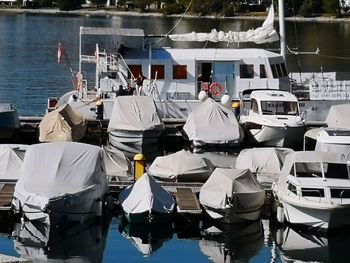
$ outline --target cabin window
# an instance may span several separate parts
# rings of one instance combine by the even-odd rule
[[[350,198],[350,189],[330,189],[331,197],[334,198]]]
[[[240,67],[240,78],[254,78],[254,65],[252,64],[241,64]]]
[[[288,181],[288,186],[287,186],[289,191],[290,191],[295,194],[297,194],[297,190],[296,186],[289,182]]]
[[[267,74],[265,65],[264,64],[260,64],[260,78],[267,78]]]
[[[301,188],[302,196],[311,197],[324,197],[324,189],[318,188]]]
[[[132,78],[131,74],[131,72],[134,78],[138,77],[141,72],[142,74],[142,65],[128,65],[128,66],[130,70],[129,72],[128,70],[128,79],[131,79]]]
[[[276,65],[275,64],[271,64],[271,69],[273,76],[273,78],[278,78],[278,73],[277,72]]]
[[[305,163],[303,162],[295,162],[294,165],[292,172],[292,174],[294,174],[298,177],[305,177],[322,178],[322,166],[321,168],[322,163],[318,162]]]
[[[254,99],[252,99],[251,102],[251,107],[252,111],[256,112],[257,114],[258,112],[258,104],[256,100]]]
[[[266,115],[291,115],[293,116],[298,115],[298,107],[297,102],[289,101],[262,101],[261,103],[262,113]]]
[[[288,76],[288,74],[285,63],[281,63],[280,65],[282,70],[283,76]]]
[[[187,79],[187,65],[173,65],[173,79]]]
[[[348,169],[348,168],[347,164],[343,163],[344,164],[336,163],[326,163],[322,164],[324,165],[325,176],[326,178],[345,179],[349,180]]]
[[[278,77],[282,77],[283,75],[282,70],[280,66],[280,64],[276,64],[277,74],[278,72]]]
[[[164,65],[151,65],[151,78],[154,79],[164,79]]]

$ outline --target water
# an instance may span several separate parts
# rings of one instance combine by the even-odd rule
[[[235,228],[218,234],[209,236],[205,233],[214,228],[205,228],[206,221],[201,221],[194,227],[186,228],[186,224],[182,223],[172,230],[167,238],[155,238],[150,230],[145,231],[153,242],[152,248],[144,244],[144,249],[154,251],[147,257],[135,246],[134,239],[128,238],[120,232],[120,218],[115,216],[107,228],[95,242],[89,243],[96,234],[96,225],[72,237],[67,236],[60,244],[75,244],[71,246],[52,246],[50,250],[34,249],[32,245],[19,241],[6,232],[7,227],[1,222],[0,253],[16,256],[32,253],[37,262],[58,261],[80,257],[82,262],[138,262],[142,261],[151,262],[211,262],[285,262],[339,262],[346,261],[345,246],[350,235],[345,232],[327,238],[287,228],[278,229],[270,228],[270,221],[266,219],[255,223],[250,227]],[[67,64],[57,64],[57,50],[58,42],[63,42],[73,71],[78,71],[79,26],[141,27],[148,34],[165,34],[177,23],[178,18],[135,17],[121,16],[109,17],[65,16],[17,14],[1,14],[0,21],[0,100],[14,103],[17,107],[20,115],[43,115],[48,96],[58,96],[72,89]],[[314,51],[319,47],[322,55],[287,55],[287,62],[289,71],[296,71],[300,68],[304,71],[320,71],[321,66],[326,71],[336,71],[347,72],[350,65],[350,48],[347,42],[350,32],[350,22],[332,23],[297,22],[286,22],[287,43],[290,48],[298,47],[299,51]],[[232,30],[247,30],[261,25],[262,21],[251,20],[183,19],[172,33],[181,33],[195,31],[207,32],[214,28],[225,31]],[[259,45],[264,48],[276,49],[277,45]],[[240,47],[252,46],[240,44]],[[94,47],[93,41],[90,46]]]

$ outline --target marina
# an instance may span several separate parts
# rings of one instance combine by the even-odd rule
[[[27,103],[19,103],[17,108],[21,113],[19,117],[20,126],[12,138],[1,141],[4,148],[9,143],[13,143],[12,149],[16,152],[17,144],[27,144],[30,153],[24,161],[27,168],[30,163],[31,170],[37,169],[35,173],[43,173],[44,161],[50,168],[49,161],[54,157],[50,155],[58,155],[57,149],[47,153],[43,158],[41,150],[36,153],[33,149],[43,147],[49,147],[52,143],[43,137],[43,130],[41,124],[45,117],[45,110],[55,113],[56,107],[50,103],[55,100],[46,100],[55,96],[65,94],[58,102],[58,107],[66,102],[75,110],[80,108],[82,101],[86,102],[86,109],[81,111],[86,122],[86,127],[77,130],[84,131],[84,136],[79,138],[82,143],[71,143],[71,145],[90,144],[94,149],[98,148],[98,152],[104,158],[108,157],[110,159],[98,159],[98,163],[105,162],[106,171],[102,171],[103,177],[108,179],[108,188],[116,206],[112,216],[107,213],[107,209],[102,209],[105,213],[96,224],[78,224],[68,228],[42,228],[33,220],[10,222],[15,218],[8,214],[13,208],[12,198],[16,191],[21,190],[20,186],[14,187],[16,181],[10,181],[6,178],[1,180],[0,203],[2,205],[1,212],[5,219],[0,218],[7,223],[0,222],[3,235],[0,239],[1,248],[0,253],[23,258],[28,258],[34,261],[41,260],[45,262],[52,260],[64,260],[78,257],[87,262],[113,262],[119,260],[128,262],[135,261],[174,262],[180,260],[192,262],[229,262],[236,261],[269,262],[279,262],[287,260],[299,260],[303,262],[318,260],[322,262],[341,262],[342,254],[346,253],[346,249],[341,250],[344,246],[334,246],[334,242],[341,244],[340,240],[347,240],[349,236],[347,228],[343,228],[327,233],[320,231],[315,231],[293,224],[292,216],[286,218],[292,225],[281,219],[281,211],[278,205],[283,204],[287,209],[286,200],[282,198],[280,192],[275,191],[279,176],[285,180],[285,176],[292,172],[281,169],[285,162],[284,154],[292,157],[294,150],[299,150],[299,146],[282,152],[276,151],[273,158],[276,163],[272,163],[270,159],[266,158],[266,164],[263,157],[274,155],[266,152],[252,153],[254,157],[250,167],[245,167],[250,161],[243,161],[239,164],[239,156],[243,149],[255,149],[252,144],[241,138],[243,143],[239,145],[231,138],[217,136],[215,130],[198,135],[205,136],[197,140],[184,137],[183,129],[192,111],[204,103],[197,99],[202,89],[208,92],[206,80],[199,80],[204,83],[197,83],[199,73],[211,72],[208,64],[212,65],[213,73],[212,77],[215,83],[223,83],[223,75],[228,74],[227,67],[219,63],[211,64],[210,53],[206,53],[207,58],[197,58],[201,62],[193,66],[194,71],[189,67],[191,74],[191,91],[184,86],[173,87],[169,86],[167,91],[166,85],[161,88],[162,80],[158,79],[157,84],[162,93],[156,94],[147,94],[154,99],[159,117],[156,125],[162,126],[161,136],[157,137],[157,142],[150,143],[160,146],[161,154],[157,157],[169,157],[169,160],[157,160],[154,156],[150,158],[142,146],[135,151],[130,151],[130,145],[139,147],[143,145],[144,130],[137,128],[137,134],[134,133],[135,127],[149,118],[146,114],[139,120],[129,121],[132,119],[126,117],[123,122],[119,121],[116,125],[110,127],[110,119],[116,120],[112,115],[112,107],[115,100],[124,99],[127,106],[133,105],[135,112],[145,110],[143,103],[133,101],[125,96],[111,97],[116,91],[110,88],[109,84],[114,82],[114,78],[101,78],[97,84],[95,78],[90,80],[84,79],[95,75],[96,69],[92,67],[89,74],[84,73],[83,77],[72,85],[80,84],[82,88],[78,91],[67,91],[72,84],[67,76],[60,76],[58,84],[54,84],[41,92],[35,95],[33,99],[41,102],[37,105],[33,104],[26,111]],[[173,197],[173,201],[168,208],[172,215],[171,220],[164,224],[152,224],[144,226],[133,223],[134,210],[128,210],[122,206],[119,194],[135,185],[134,179],[141,183],[140,179],[144,171],[148,172],[158,179],[150,183],[150,197],[153,193],[152,184],[162,188]],[[228,190],[225,196],[220,198],[222,204],[226,205],[223,210],[227,209],[230,216],[243,208],[248,209],[245,210],[248,220],[233,224],[223,224],[208,216],[211,212],[204,208],[203,202],[207,202],[205,206],[213,205],[212,211],[218,212],[218,203],[211,202],[215,199],[219,200],[219,195],[210,190],[211,194],[203,194],[210,197],[205,201],[198,197],[208,177],[210,178],[213,171],[220,172],[227,177],[232,173],[238,173],[249,174],[248,169],[253,173],[249,175],[255,186],[254,190],[257,197],[253,198],[257,203],[248,200],[246,196],[247,191],[244,187],[243,191],[236,195],[238,190]],[[329,194],[325,189],[322,196],[311,196],[306,197],[305,192],[313,192],[302,189],[310,186],[298,185],[296,190],[290,189],[289,198],[295,193],[296,199],[302,199],[304,203],[308,203],[304,199],[313,199],[319,203],[327,203],[330,195],[337,195],[332,200],[333,204],[338,202],[346,207],[345,201],[349,197],[340,187],[345,185],[340,183],[336,186],[332,180],[325,178],[330,166],[322,165],[316,180],[320,181],[320,185],[325,185],[328,180],[333,188]],[[221,92],[225,89],[234,100],[229,102],[239,102],[242,106],[243,102],[236,95],[240,92],[235,93],[234,86],[230,86],[231,82],[226,78],[225,84],[209,86],[209,90],[216,98],[216,103],[225,109],[217,111],[222,113],[215,113],[216,119],[226,116],[230,120],[235,120],[238,125],[234,109],[225,105],[226,94]],[[57,136],[51,138],[64,138],[61,140],[73,140],[75,133],[73,128],[74,122],[60,122],[70,118],[61,111],[53,120],[66,129],[64,135],[59,132],[52,134]],[[91,30],[92,19],[100,29],[102,25],[108,27],[109,19],[71,18],[73,21],[82,19],[86,24],[78,22],[74,30],[76,35],[71,37],[75,43],[75,48],[81,44],[77,42],[76,36],[78,31]],[[137,63],[142,65],[143,74],[148,75],[148,80],[154,80],[162,74],[159,65],[163,63],[154,53],[151,57],[156,60],[158,67],[152,76],[152,69],[148,69],[142,62],[136,62],[135,58],[129,57],[129,64]],[[94,39],[89,45],[91,60],[97,55],[102,61],[104,57],[111,63],[109,69],[117,66],[104,52],[101,46],[96,47]],[[323,118],[306,118],[302,128],[306,130],[323,125],[327,110]],[[77,157],[73,153],[79,149],[74,147],[63,155],[63,159],[57,163],[64,163],[64,160],[81,160],[81,156]],[[85,81],[101,88],[97,93],[81,94],[79,92],[84,92]],[[128,78],[128,70],[122,74],[127,77],[124,83],[118,72],[114,71],[119,78],[119,82],[114,83],[114,86],[122,83],[126,86],[133,84],[131,74]],[[142,217],[141,220],[147,220],[151,222],[155,217],[155,208],[146,208],[146,217]],[[77,200],[70,196],[64,199],[65,205],[60,208],[61,212]],[[279,61],[278,66],[275,70],[282,79],[287,77]],[[94,164],[89,160],[78,169],[80,174],[87,172],[87,168],[83,166]],[[127,138],[128,142],[110,138],[111,130],[115,131],[114,136]],[[235,77],[239,77],[244,71],[238,62],[234,62],[236,67],[242,69],[236,71]],[[299,114],[305,105],[301,105],[299,111],[294,110],[292,118],[302,118]],[[270,77],[274,74],[271,64],[266,64],[267,72]],[[198,123],[202,124],[200,120],[206,117],[201,115],[193,126],[192,131],[196,131]],[[277,111],[271,117],[276,117],[285,120],[287,117]],[[223,125],[221,129],[217,124],[207,124],[219,129],[225,135],[224,131],[228,126]],[[300,248],[290,247],[288,245],[296,241],[300,242]],[[100,215],[97,208],[84,213]],[[101,113],[98,102],[101,98],[105,107]],[[146,159],[136,157],[138,152],[144,152]],[[341,173],[342,179],[348,178],[347,172],[343,169]],[[173,101],[179,103],[174,107],[164,103]],[[67,177],[72,176],[64,168],[70,165],[61,167]],[[113,72],[101,70],[101,74],[110,74],[114,76]],[[76,50],[79,54],[79,58],[74,55],[76,62],[82,58],[80,51]],[[147,50],[144,62],[149,60],[149,50]],[[64,47],[68,53],[70,45],[65,42]],[[114,147],[109,147],[108,142],[117,142]],[[54,85],[65,86],[65,90],[60,90]],[[212,145],[224,144],[224,147],[216,148]],[[209,98],[203,96],[203,101],[211,102]],[[80,216],[80,222],[85,218],[77,213],[73,216]],[[209,146],[203,147],[202,142],[209,142]],[[22,182],[22,194],[26,193],[24,185]],[[9,92],[8,88],[3,88],[0,92]],[[311,182],[311,178],[307,177],[304,182]],[[36,214],[28,214],[27,219],[32,216],[36,217]],[[220,184],[214,182],[211,187],[215,187]],[[197,28],[196,32],[202,32],[204,29]],[[117,18],[114,22],[122,20],[127,18]],[[282,58],[279,54],[276,58],[271,58],[271,60]],[[86,152],[92,153],[92,150],[86,148]],[[36,16],[27,18],[37,20]],[[47,168],[50,173],[55,169]],[[136,21],[134,27],[140,27]],[[254,159],[262,163],[253,163]],[[118,108],[118,113],[125,111]],[[219,187],[218,193],[224,192]],[[84,57],[86,63],[90,58]],[[135,216],[140,219],[138,211]],[[57,39],[53,34],[52,41]],[[316,238],[323,242],[315,242]],[[76,63],[73,67],[80,68]],[[201,157],[198,161],[194,156]],[[46,67],[52,67],[52,62]],[[75,93],[77,100],[73,101]],[[48,106],[53,106],[52,108],[44,109]],[[44,193],[43,189],[36,191]],[[135,30],[138,37],[140,32]],[[148,187],[142,186],[143,191]],[[23,113],[30,113],[30,115],[23,115]],[[226,187],[232,183],[225,183]],[[58,246],[64,242],[65,246]],[[262,25],[259,21],[256,26]],[[52,82],[55,77],[49,78]],[[286,188],[282,185],[277,188]],[[132,75],[137,75],[135,70]],[[147,139],[154,140],[151,136]],[[34,159],[36,154],[39,159]],[[128,204],[134,205],[135,201]],[[121,24],[118,28],[124,28]],[[176,51],[172,55],[177,56]],[[274,80],[271,80],[271,88]],[[148,109],[145,113],[151,113]],[[296,182],[302,181],[296,178]],[[137,202],[143,202],[142,198]],[[328,221],[325,217],[322,221]],[[120,142],[124,144],[121,148]],[[124,153],[129,156],[125,158]],[[75,63],[71,58],[70,62]],[[137,125],[130,125],[132,122]],[[50,131],[51,127],[45,130]],[[189,56],[185,58],[191,60]],[[66,78],[66,82],[61,81]],[[136,93],[134,97],[139,97]],[[164,96],[162,100],[158,98]],[[278,102],[274,102],[275,107]],[[211,108],[209,112],[214,112]],[[237,170],[239,165],[241,170]],[[36,187],[33,182],[32,187]],[[232,210],[233,206],[237,210]],[[88,252],[86,248],[91,248]],[[105,89],[102,93],[98,92]],[[44,18],[40,16],[39,20]],[[99,51],[93,55],[96,50]],[[185,159],[176,159],[180,157]],[[294,180],[288,177],[290,181]],[[246,80],[243,79],[241,84]],[[188,161],[187,165],[184,160]],[[164,76],[164,84],[166,79]],[[318,190],[318,194],[322,191]]]

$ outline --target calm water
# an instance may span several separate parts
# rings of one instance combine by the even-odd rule
[[[269,228],[269,220],[259,221],[247,226],[231,226],[231,230],[211,227],[203,221],[188,227],[183,222],[170,228],[163,228],[160,234],[158,229],[135,229],[121,226],[119,218],[114,218],[104,231],[92,227],[71,236],[67,233],[65,238],[54,244],[48,250],[36,245],[36,237],[29,236],[27,240],[21,240],[6,233],[7,226],[2,223],[0,241],[0,253],[17,256],[31,256],[35,262],[62,261],[67,258],[81,259],[81,262],[138,262],[142,261],[154,262],[236,262],[346,262],[347,257],[343,255],[349,242],[350,234],[343,233],[326,238],[285,228],[277,230]],[[99,17],[28,15],[24,14],[8,15],[1,14],[0,22],[0,100],[14,103],[17,107],[20,115],[43,115],[48,97],[61,95],[71,89],[69,73],[66,64],[57,64],[57,48],[58,42],[64,43],[73,71],[78,70],[78,51],[79,43],[78,34],[80,26],[103,26],[143,28],[147,34],[165,34],[178,22],[178,18],[153,18],[120,16],[105,18]],[[320,71],[321,66],[326,71],[350,71],[350,46],[346,43],[350,36],[350,23],[336,23],[288,22],[286,26],[288,47],[293,48],[298,47],[299,51],[315,51],[317,47],[322,51],[320,56],[307,55],[288,55],[287,62],[290,71],[298,71],[299,66],[303,71]],[[213,28],[224,31],[233,30],[246,30],[261,25],[262,21],[191,19],[183,19],[172,33],[180,33],[194,31],[209,31]],[[269,46],[261,45],[265,48],[276,48],[276,45]],[[149,256],[145,256],[145,251],[152,252]],[[140,233],[144,235],[140,243]],[[146,244],[151,240],[151,245]],[[92,42],[91,47],[96,43]]]

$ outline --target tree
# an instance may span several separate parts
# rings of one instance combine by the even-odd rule
[[[91,3],[95,5],[96,5],[97,8],[106,6],[107,0],[91,0]]]
[[[325,12],[333,14],[340,14],[340,9],[339,0],[323,0],[323,8]]]
[[[80,9],[82,4],[86,1],[82,0],[58,0],[57,3],[58,6],[60,10],[64,11],[75,10]]]

